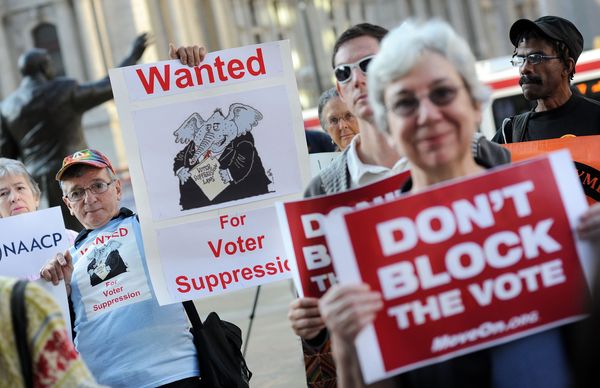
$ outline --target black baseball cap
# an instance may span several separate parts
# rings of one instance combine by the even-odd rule
[[[511,26],[509,34],[510,40],[516,48],[518,45],[518,40],[525,31],[535,30],[545,36],[552,40],[556,40],[564,43],[568,49],[570,57],[576,62],[583,49],[584,39],[580,32],[572,22],[563,18],[556,16],[544,16],[533,21],[526,19],[522,19],[518,20]]]

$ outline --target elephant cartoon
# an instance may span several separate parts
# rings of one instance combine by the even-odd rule
[[[176,142],[187,145],[175,158],[174,171],[180,182],[180,204],[183,210],[205,206],[267,193],[270,181],[267,177],[261,160],[255,147],[254,139],[250,131],[264,118],[259,111],[250,106],[239,103],[235,103],[230,106],[228,113],[225,117],[220,109],[216,109],[208,119],[204,120],[198,113],[194,113],[173,133]],[[229,184],[223,191],[210,201],[198,186],[194,182],[190,182],[190,170],[199,163],[209,157],[218,158],[219,166],[219,175],[224,183]]]
[[[96,245],[88,256],[89,263],[87,269],[88,274],[90,277],[90,283],[92,287],[102,283],[102,282],[113,278],[122,273],[127,272],[128,266],[119,253],[118,249],[122,244],[119,242],[111,239],[104,245]]]

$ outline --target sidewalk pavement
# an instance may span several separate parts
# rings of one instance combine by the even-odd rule
[[[288,305],[294,296],[291,279],[261,286],[254,321],[249,336],[246,359],[249,368],[253,373],[250,383],[250,387],[263,388],[305,388],[306,384],[304,366],[300,341],[293,332],[287,319]],[[249,319],[257,289],[253,288],[245,290],[238,291],[215,297],[194,301],[203,321],[210,311],[216,311],[222,319],[232,322],[242,329],[242,337],[245,341],[248,330]]]
[[[295,296],[291,279],[279,282],[265,285],[261,287],[253,324],[248,342],[247,352],[245,357],[247,364],[253,375],[250,382],[250,388],[306,388],[306,383],[303,356],[300,340],[293,332],[287,318],[288,306],[290,302]],[[244,346],[248,329],[249,318],[255,298],[257,288],[251,288],[205,299],[195,301],[200,316],[203,321],[211,311],[216,311],[222,319],[232,322],[241,328]],[[121,205],[136,210],[130,181],[124,181]]]

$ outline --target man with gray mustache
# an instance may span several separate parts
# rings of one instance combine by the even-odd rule
[[[544,16],[533,21],[526,19],[517,20],[510,29],[509,37],[515,48],[511,62],[513,66],[518,67],[521,75],[519,82],[525,98],[530,101],[536,101],[536,106],[530,111],[506,119],[492,140],[499,143],[506,143],[600,134],[600,103],[572,92],[570,85],[574,73],[577,60],[583,49],[583,37],[574,24],[563,18],[555,16]]]

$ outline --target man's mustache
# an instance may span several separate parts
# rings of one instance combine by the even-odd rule
[[[541,77],[537,76],[530,76],[524,75],[520,77],[519,81],[519,85],[521,86],[525,84],[537,84],[541,85],[542,84],[542,80]]]

